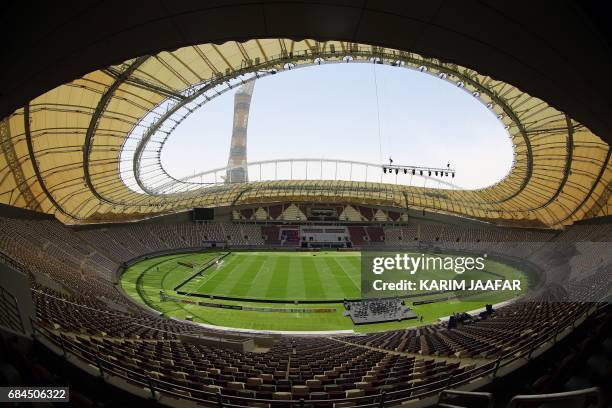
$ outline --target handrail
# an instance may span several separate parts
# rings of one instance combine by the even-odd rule
[[[454,408],[456,406],[446,403],[446,396],[472,397],[476,399],[481,399],[487,400],[487,408],[494,408],[494,401],[493,394],[486,392],[471,392],[456,390],[448,389],[450,390],[443,390],[439,395],[438,403],[438,407],[450,408]]]
[[[57,334],[45,327],[43,323],[32,321],[33,335],[40,335],[61,348],[65,355],[69,353],[86,361],[93,364],[99,368],[101,376],[112,375],[122,378],[131,383],[135,382],[150,389],[153,395],[158,391],[179,398],[202,402],[221,401],[223,406],[242,407],[247,405],[235,405],[241,403],[260,402],[273,404],[284,404],[289,407],[328,402],[349,402],[356,403],[355,407],[380,407],[404,401],[432,396],[437,393],[450,387],[458,387],[478,378],[482,378],[490,374],[495,378],[499,369],[525,357],[531,360],[531,354],[536,348],[557,337],[560,330],[552,330],[540,336],[528,343],[503,355],[492,361],[465,372],[440,380],[405,389],[385,392],[379,394],[330,400],[276,400],[252,398],[228,395],[221,392],[216,393],[200,390],[150,377],[140,372],[136,372],[100,357],[72,342],[67,347],[61,333]],[[593,307],[588,307],[581,312],[560,321],[570,323],[562,327],[564,330],[574,324],[578,319],[589,316]],[[172,391],[172,389],[187,392],[188,395]],[[212,399],[204,399],[192,395],[192,393],[205,397]]]
[[[513,397],[508,408],[515,408],[520,407],[522,403],[537,402],[539,403],[555,401],[562,401],[572,399],[578,397],[593,398],[598,404],[593,408],[602,407],[603,401],[599,387],[592,387],[573,391],[549,394],[527,395],[518,395]],[[591,404],[589,407],[593,407]]]

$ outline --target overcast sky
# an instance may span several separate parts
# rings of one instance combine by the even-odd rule
[[[331,64],[295,70],[260,79],[256,82],[250,111],[248,133],[248,162],[272,159],[299,158],[343,159],[376,163],[387,162],[390,155],[396,164],[445,167],[448,161],[457,171],[456,183],[465,188],[480,188],[497,182],[507,174],[512,162],[512,147],[507,133],[494,114],[470,94],[449,83],[427,74],[406,69],[380,65],[352,63],[348,64]],[[169,138],[162,153],[162,163],[172,176],[181,177],[205,170],[225,166],[228,158],[232,126],[234,91],[230,91],[202,107],[181,124]],[[409,184],[409,176],[399,176],[397,182]],[[384,181],[395,182],[395,178],[387,175]]]

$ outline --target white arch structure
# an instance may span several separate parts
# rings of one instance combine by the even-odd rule
[[[349,160],[318,158],[285,158],[250,162],[247,166],[249,180],[257,182],[264,181],[319,180],[349,181],[356,182],[375,182],[434,188],[442,188],[454,190],[463,189],[451,181],[451,176],[439,177],[432,176],[437,172],[455,170],[429,167],[402,166],[402,171],[385,173],[380,164]],[[150,188],[156,194],[173,194],[193,191],[207,187],[223,184],[231,184],[232,180],[227,180],[226,175],[231,173],[229,165],[200,172]]]

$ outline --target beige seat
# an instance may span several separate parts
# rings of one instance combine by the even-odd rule
[[[251,386],[255,386],[263,384],[263,380],[262,378],[254,377],[249,377],[251,378],[247,378],[247,385]]]
[[[208,378],[208,373],[207,371],[199,370],[195,370],[194,373],[195,376],[202,378]]]
[[[367,382],[362,381],[358,382],[355,382],[355,386],[357,389],[364,390],[371,388],[371,383]]]
[[[216,394],[220,393],[222,387],[217,385],[202,385],[201,388],[203,391]]]
[[[407,382],[408,385],[409,383],[410,388],[418,386],[422,383],[423,383],[423,380],[419,379],[413,379]]]
[[[272,395],[272,399],[277,400],[291,400],[292,398],[292,394],[288,392],[274,392]]]
[[[226,384],[226,388],[234,390],[240,390],[244,389],[244,386],[245,384],[241,382],[237,382],[233,381],[231,382],[229,382]]]
[[[364,396],[365,395],[365,391],[362,389],[348,389],[350,390],[346,390],[346,398],[351,398]]]
[[[308,379],[310,380],[306,380],[306,386],[311,387],[320,387],[321,385],[321,381],[317,379]]]
[[[292,393],[294,397],[298,397],[299,398],[304,397],[309,395],[309,387],[304,385],[296,385],[292,387]]]
[[[272,374],[267,373],[263,373],[258,376],[264,381],[272,381],[274,378]]]

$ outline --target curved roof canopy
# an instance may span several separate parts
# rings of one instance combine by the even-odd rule
[[[509,84],[458,65],[399,50],[342,41],[291,40],[275,38],[190,46],[136,58],[96,71],[44,93],[0,122],[0,202],[55,214],[65,222],[78,223],[132,219],[199,206],[216,206],[278,201],[344,201],[428,209],[481,219],[527,225],[557,227],[585,218],[609,214],[611,173],[609,145],[584,126],[563,113]],[[366,60],[416,69],[454,83],[485,103],[506,126],[514,144],[515,162],[509,175],[495,186],[473,191],[438,190],[386,184],[332,181],[281,181],[220,185],[182,193],[157,195],[126,185],[120,160],[124,149],[135,149],[132,168],[138,181],[144,171],[138,164],[144,155],[160,151],[150,143],[155,132],[170,134],[173,127],[196,107],[206,104],[206,91],[223,84],[235,84],[255,72],[264,75],[300,66],[348,60]],[[136,146],[125,142],[130,135],[138,141]],[[163,145],[164,137],[155,140]]]

